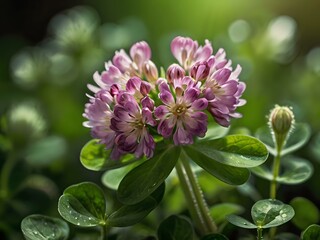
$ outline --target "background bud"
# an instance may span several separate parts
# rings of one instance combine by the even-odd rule
[[[285,143],[288,137],[288,136],[292,129],[294,124],[294,115],[290,107],[276,105],[271,111],[269,117],[269,124],[273,133],[275,143],[277,147],[277,150],[280,151],[282,147]]]

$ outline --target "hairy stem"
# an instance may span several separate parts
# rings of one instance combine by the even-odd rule
[[[217,231],[217,227],[210,216],[209,213],[208,207],[206,203],[201,189],[198,183],[195,175],[192,170],[184,152],[182,151],[179,159],[176,166],[176,170],[179,178],[180,184],[182,188],[187,204],[190,214],[194,222],[197,229],[200,233],[203,236],[209,233],[215,232]]]
[[[272,199],[276,199],[276,192],[277,182],[277,178],[279,174],[280,168],[280,160],[281,160],[280,156],[280,152],[278,150],[276,157],[274,158],[273,167],[273,176],[270,187],[270,198]]]
[[[272,199],[276,199],[277,185],[277,178],[279,174],[280,170],[281,154],[281,148],[278,148],[277,150],[277,154],[274,159],[273,166],[273,178],[270,185],[270,198]],[[276,233],[276,227],[272,227],[269,232],[269,236],[271,240],[273,239]]]

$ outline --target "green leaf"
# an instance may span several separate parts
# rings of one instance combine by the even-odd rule
[[[60,198],[58,204],[58,210],[61,216],[66,220],[74,224],[79,226],[88,227],[105,224],[105,218],[106,204],[103,192],[96,184],[88,182],[77,184],[69,187],[65,190],[63,194]]]
[[[319,221],[319,217],[320,217],[319,211],[316,205],[309,200],[305,198],[301,197],[296,197],[290,201],[290,205],[294,208],[295,212],[295,215],[292,221],[296,226],[302,230],[306,228],[310,225]]]
[[[42,215],[34,214],[35,215],[30,215],[23,219],[21,223],[21,229],[23,233],[25,238],[29,240],[44,240],[48,239],[53,240],[64,240],[68,238],[69,232],[69,227],[67,223],[63,220]]]
[[[103,174],[101,179],[103,184],[107,187],[114,190],[117,190],[119,185],[121,181],[128,172],[133,169],[134,165],[134,163],[120,168],[108,170]]]
[[[125,205],[121,207],[121,208],[114,212],[109,216],[107,221],[110,226],[119,227],[124,227],[128,226],[133,225],[139,222],[149,214],[160,202],[164,194],[165,190],[165,185],[164,183],[148,197],[141,202],[138,203],[133,205]]]
[[[83,166],[88,169],[91,170],[98,171],[118,168],[122,167],[138,160],[131,154],[124,155],[123,157],[117,160],[114,160],[110,158],[111,150],[106,150],[105,145],[101,144],[99,144],[99,140],[95,139],[94,139],[90,141],[82,148],[80,155],[80,160]]]
[[[312,176],[313,170],[313,168],[311,164],[306,160],[301,158],[290,156],[286,156],[281,160],[281,164],[283,169],[281,174],[277,178],[277,182],[284,184],[296,184],[301,183],[305,181]],[[271,171],[268,167],[264,166],[259,166],[257,167],[249,169],[256,175],[262,178],[266,179],[270,181],[273,179],[273,175]]]
[[[217,178],[222,181],[229,184],[234,185],[240,185],[244,183],[249,179],[250,173],[248,169],[244,168],[240,168],[226,165],[218,162],[197,151],[194,149],[187,146],[184,146],[183,150],[186,154],[188,158],[189,158],[209,173]]]
[[[277,182],[285,184],[296,184],[301,183],[305,181],[311,177],[313,173],[313,167],[310,162],[304,159],[296,157],[288,156],[285,157],[285,158],[281,160],[281,164],[282,164],[284,169],[282,174],[281,175],[277,177]]]
[[[306,124],[302,123],[296,123],[292,133],[289,136],[286,143],[281,152],[282,156],[293,152],[299,149],[300,148],[309,140],[311,133],[310,127]],[[270,153],[275,156],[276,155],[276,151],[274,142],[269,127],[265,126],[266,127],[259,128],[256,133],[256,137],[266,144],[267,147]]]
[[[261,165],[250,169],[252,173],[253,172],[256,175],[262,178],[267,180],[272,181],[273,177],[273,175],[271,171],[267,166]]]
[[[158,235],[159,240],[177,240],[175,239],[184,240],[193,240],[193,237],[194,233],[192,225],[188,219],[182,216],[172,215],[163,221],[160,225],[157,233]]]
[[[50,164],[54,161],[58,159],[65,153],[67,148],[66,143],[66,141],[62,138],[58,136],[49,136],[51,137],[43,138],[29,146],[26,150],[26,161],[30,164],[34,166],[46,166]]]
[[[225,221],[226,221],[226,217],[227,215],[236,214],[240,214],[244,212],[244,208],[241,206],[237,204],[229,203],[220,203],[222,204],[217,204],[210,208],[210,213],[212,217],[215,221],[215,223],[219,225]]]
[[[239,216],[235,215],[229,215],[226,217],[229,222],[234,225],[239,227],[249,229],[253,229],[257,228],[257,226],[245,219]]]
[[[201,240],[228,240],[228,239],[225,235],[219,234],[211,234],[207,235],[201,238]]]
[[[304,240],[319,240],[320,238],[320,226],[315,224],[314,224],[310,226],[302,233],[301,239]]]
[[[311,135],[311,131],[309,125],[302,123],[299,123],[295,124],[293,131],[290,135],[288,139],[284,149],[282,150],[281,155],[286,155],[295,151],[302,147],[309,139]]]
[[[133,225],[139,222],[145,217],[157,206],[157,202],[151,197],[147,197],[147,198],[142,201],[142,202],[132,205],[125,205],[110,215],[108,219],[108,223],[110,226],[119,227],[126,227],[132,225]]]
[[[129,172],[123,179],[120,184],[117,192],[118,198],[122,203],[130,205],[135,204],[141,201],[147,197],[163,183],[170,173],[174,167],[180,155],[180,147],[170,146],[166,150],[141,164]]]
[[[265,228],[275,227],[283,224],[287,222],[293,218],[294,214],[294,210],[290,205],[282,203],[282,202],[278,200],[269,199],[265,199],[259,201],[254,204],[251,210],[251,213],[253,220],[258,227]]]
[[[229,166],[245,168],[249,168],[257,166],[261,164],[266,160],[268,156],[268,152],[264,144],[257,139],[249,136],[241,135],[231,135],[222,138],[206,141],[202,141],[186,147],[195,151],[199,152],[208,158]]]

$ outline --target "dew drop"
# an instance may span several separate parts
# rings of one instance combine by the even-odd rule
[[[78,225],[80,225],[79,221],[77,224]]]
[[[90,217],[87,219],[92,220],[92,218]]]
[[[245,222],[243,222],[243,225],[247,225],[247,223]]]
[[[36,235],[39,233],[36,231],[32,232]]]
[[[284,218],[288,217],[287,216],[287,214],[282,214],[281,216]]]
[[[76,221],[78,218],[79,217],[75,217]]]
[[[70,215],[72,212],[73,211],[69,211]]]

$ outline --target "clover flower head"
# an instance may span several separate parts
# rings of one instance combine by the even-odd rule
[[[167,69],[165,78],[159,78],[157,66],[151,60],[151,50],[148,44],[143,41],[137,43],[132,46],[128,54],[123,50],[117,51],[111,61],[106,62],[104,71],[100,74],[96,72],[93,77],[97,86],[89,84],[88,88],[95,94],[89,97],[89,102],[85,106],[84,117],[88,119],[83,125],[91,129],[91,135],[112,150],[112,158],[117,159],[128,153],[133,154],[138,158],[145,156],[150,159],[153,155],[156,147],[153,134],[158,134],[168,139],[172,139],[175,145],[193,144],[195,137],[204,137],[207,130],[208,121],[207,112],[211,114],[217,123],[223,126],[229,126],[231,118],[238,118],[242,115],[236,112],[237,107],[244,105],[245,101],[241,97],[245,89],[245,84],[239,81],[239,75],[242,69],[239,65],[233,70],[231,60],[227,60],[225,51],[221,48],[214,54],[210,43],[207,39],[204,46],[199,46],[198,42],[186,37],[175,37],[171,43],[171,52],[178,62],[171,64]]]

